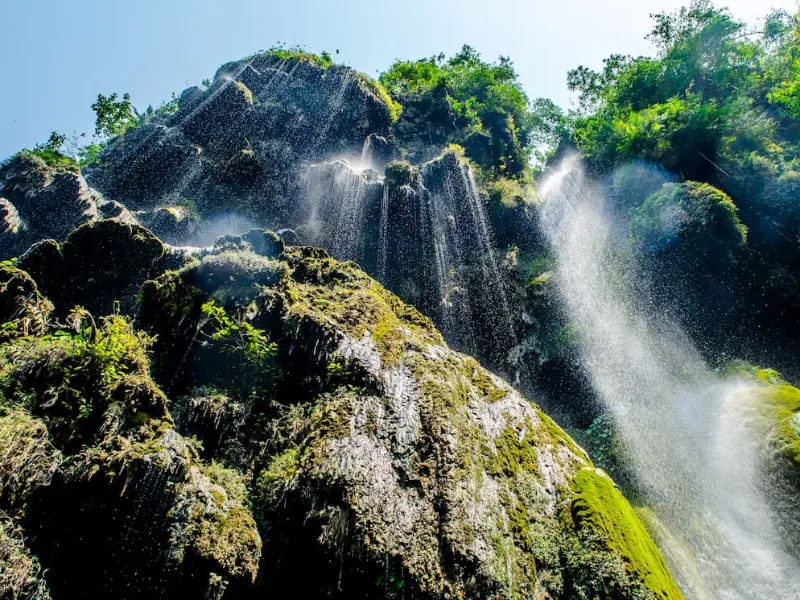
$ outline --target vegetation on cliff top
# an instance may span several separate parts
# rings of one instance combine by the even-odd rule
[[[415,158],[429,159],[422,148],[416,147],[420,140],[429,140],[437,146],[435,152],[450,143],[458,143],[466,149],[467,156],[483,167],[497,174],[519,176],[527,172],[529,155],[531,150],[531,121],[528,98],[522,88],[512,62],[506,56],[493,63],[484,61],[476,50],[466,45],[449,60],[443,54],[415,61],[398,61],[387,71],[380,76],[380,81],[392,96],[405,106],[405,110],[395,128],[399,140]],[[421,136],[424,126],[427,133]]]

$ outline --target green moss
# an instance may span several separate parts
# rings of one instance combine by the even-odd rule
[[[754,426],[761,437],[770,448],[800,472],[800,390],[782,379],[779,373],[775,370],[749,366],[738,365],[734,371],[757,383],[752,390],[756,397],[753,405],[754,411]]]
[[[25,544],[22,532],[6,515],[0,513],[0,597],[10,600],[50,600],[50,596],[40,564],[37,558],[30,553]]]
[[[693,182],[679,184],[666,183],[662,189],[648,197],[639,208],[634,210],[630,223],[630,230],[633,240],[643,249],[648,252],[658,251],[679,242],[700,253],[712,253],[723,256],[729,249],[745,245],[747,238],[747,227],[739,220],[738,209],[728,195],[708,184]]]
[[[211,463],[202,465],[200,469],[203,474],[207,476],[212,483],[224,489],[226,494],[227,498],[244,506],[247,506],[249,502],[246,482],[242,474],[236,470],[225,467],[223,464],[213,460]]]
[[[537,441],[533,437],[529,425],[521,437],[515,429],[507,426],[503,431],[494,441],[494,453],[490,452],[486,459],[487,472],[494,476],[504,476],[510,478],[518,477],[521,471],[538,474],[538,466],[536,445]]]
[[[61,460],[61,455],[51,444],[46,426],[42,421],[33,417],[23,409],[12,407],[1,407],[0,412],[0,500],[5,508],[19,508],[31,492],[40,487],[48,485]]]
[[[399,119],[403,111],[403,107],[400,103],[393,99],[387,90],[381,83],[362,73],[357,73],[357,79],[361,87],[378,98],[388,109],[392,123],[396,123]]]
[[[249,579],[252,583],[256,577],[262,544],[253,517],[247,509],[234,503],[226,508],[202,519],[194,525],[191,533],[195,536],[192,545],[201,558],[214,561],[231,576]]]
[[[658,597],[667,600],[675,600],[683,597],[669,571],[661,554],[633,509],[609,477],[601,471],[589,467],[580,470],[570,483],[576,495],[572,503],[571,512],[575,525],[581,530],[600,534],[607,548],[616,552],[625,560],[627,569],[639,579]]]
[[[257,495],[268,501],[273,500],[279,497],[282,491],[288,484],[290,480],[300,468],[300,461],[301,453],[299,448],[292,447],[279,454],[271,458],[266,469],[261,473],[256,482]]]
[[[157,419],[167,418],[166,398],[150,379],[148,353],[150,339],[142,333],[134,330],[128,320],[117,315],[104,318],[97,324],[86,311],[76,310],[67,319],[73,331],[59,330],[39,338],[23,338],[0,347],[0,392],[10,401],[27,407],[35,414],[43,417],[59,447],[77,445],[84,437],[93,435],[97,422],[111,407],[115,407],[114,427],[136,426],[143,413]]]
[[[569,450],[576,456],[582,459],[587,463],[591,462],[589,457],[585,450],[576,444],[570,436],[548,416],[540,410],[539,415],[540,419],[545,431],[549,434],[552,443],[566,445]]]
[[[420,174],[410,163],[403,161],[393,161],[388,163],[385,169],[385,180],[386,184],[393,187],[397,187],[407,185],[411,185],[420,180]]]
[[[423,349],[426,344],[443,345],[443,341],[430,320],[386,290],[351,263],[339,263],[327,256],[301,248],[293,248],[287,253],[293,276],[282,279],[282,291],[287,303],[287,310],[284,319],[293,322],[309,320],[319,327],[339,328],[353,338],[360,340],[369,332],[384,363],[388,365],[396,364],[409,348]]]
[[[56,150],[46,149],[36,149],[32,150],[24,150],[18,153],[18,156],[25,155],[34,156],[42,160],[47,166],[62,170],[67,170],[73,172],[79,172],[79,165],[77,160]]]

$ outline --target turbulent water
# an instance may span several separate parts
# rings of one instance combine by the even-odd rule
[[[614,420],[638,484],[655,513],[656,538],[687,598],[701,600],[734,600],[800,598],[800,565],[785,550],[776,526],[779,522],[762,490],[755,444],[744,425],[744,415],[754,398],[748,383],[722,379],[709,369],[678,325],[654,317],[626,273],[626,264],[618,260],[617,244],[601,193],[589,187],[576,156],[565,160],[540,186],[542,223],[558,262],[554,275],[567,314],[580,333],[582,363],[601,402]]]

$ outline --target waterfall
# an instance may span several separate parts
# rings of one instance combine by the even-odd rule
[[[786,550],[762,486],[754,441],[742,416],[756,399],[748,382],[722,379],[709,369],[680,327],[646,311],[643,294],[625,282],[623,265],[615,257],[615,240],[601,193],[591,188],[582,171],[578,157],[567,158],[539,187],[541,224],[554,252],[557,264],[553,276],[568,317],[580,333],[580,356],[595,392],[614,421],[639,486],[666,533],[656,538],[688,600],[742,600],[800,598],[800,565]]]
[[[354,260],[360,262],[364,260],[363,246],[368,219],[367,210],[367,201],[377,194],[375,190],[381,185],[368,181],[364,173],[352,167],[346,159],[312,165],[306,171],[303,178],[302,197],[307,206],[305,214],[305,220],[309,233],[309,242],[324,247],[338,260]]]
[[[388,187],[384,184],[382,194],[380,208],[379,233],[379,262],[378,277],[381,282],[385,282],[387,274],[388,250],[388,206],[389,202],[388,193]]]
[[[479,355],[491,364],[501,365],[516,340],[513,317],[506,294],[506,285],[495,256],[493,237],[485,204],[469,166],[451,154],[422,165],[422,176],[428,199],[421,217],[429,221],[421,228],[429,259],[432,282],[429,288],[437,294],[438,305],[430,308],[449,343],[462,351]]]
[[[388,180],[366,165],[373,145],[369,136],[364,143],[360,161],[357,156],[313,164],[306,169],[300,195],[304,204],[299,231],[304,243],[323,247],[339,260],[353,260],[387,287],[434,319],[448,343],[459,350],[479,356],[494,368],[502,371],[509,351],[516,343],[514,320],[506,293],[507,286],[495,255],[493,237],[485,203],[469,166],[451,152],[412,170],[408,180]]]

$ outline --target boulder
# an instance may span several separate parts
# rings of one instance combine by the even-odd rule
[[[82,226],[72,232],[62,244],[47,239],[33,246],[20,258],[19,265],[30,273],[38,284],[42,294],[54,302],[58,308],[57,314],[64,315],[76,306],[81,306],[97,315],[110,314],[118,310],[129,311],[136,301],[136,293],[143,282],[164,269],[165,249],[161,241],[145,228],[115,220],[102,220]]]
[[[193,446],[173,430],[166,398],[148,376],[147,337],[133,330],[125,319],[116,315],[96,321],[83,311],[74,311],[67,321],[71,329],[40,339],[23,338],[4,344],[0,376],[3,400],[0,427],[4,461],[0,481],[0,501],[15,508],[25,503],[18,520],[32,540],[32,550],[45,561],[52,597],[102,598],[109,595],[133,598],[166,598],[178,593],[187,598],[219,597],[227,585],[253,583],[262,545],[252,516],[242,503],[234,474],[201,463]],[[0,555],[7,569],[9,559]]]

